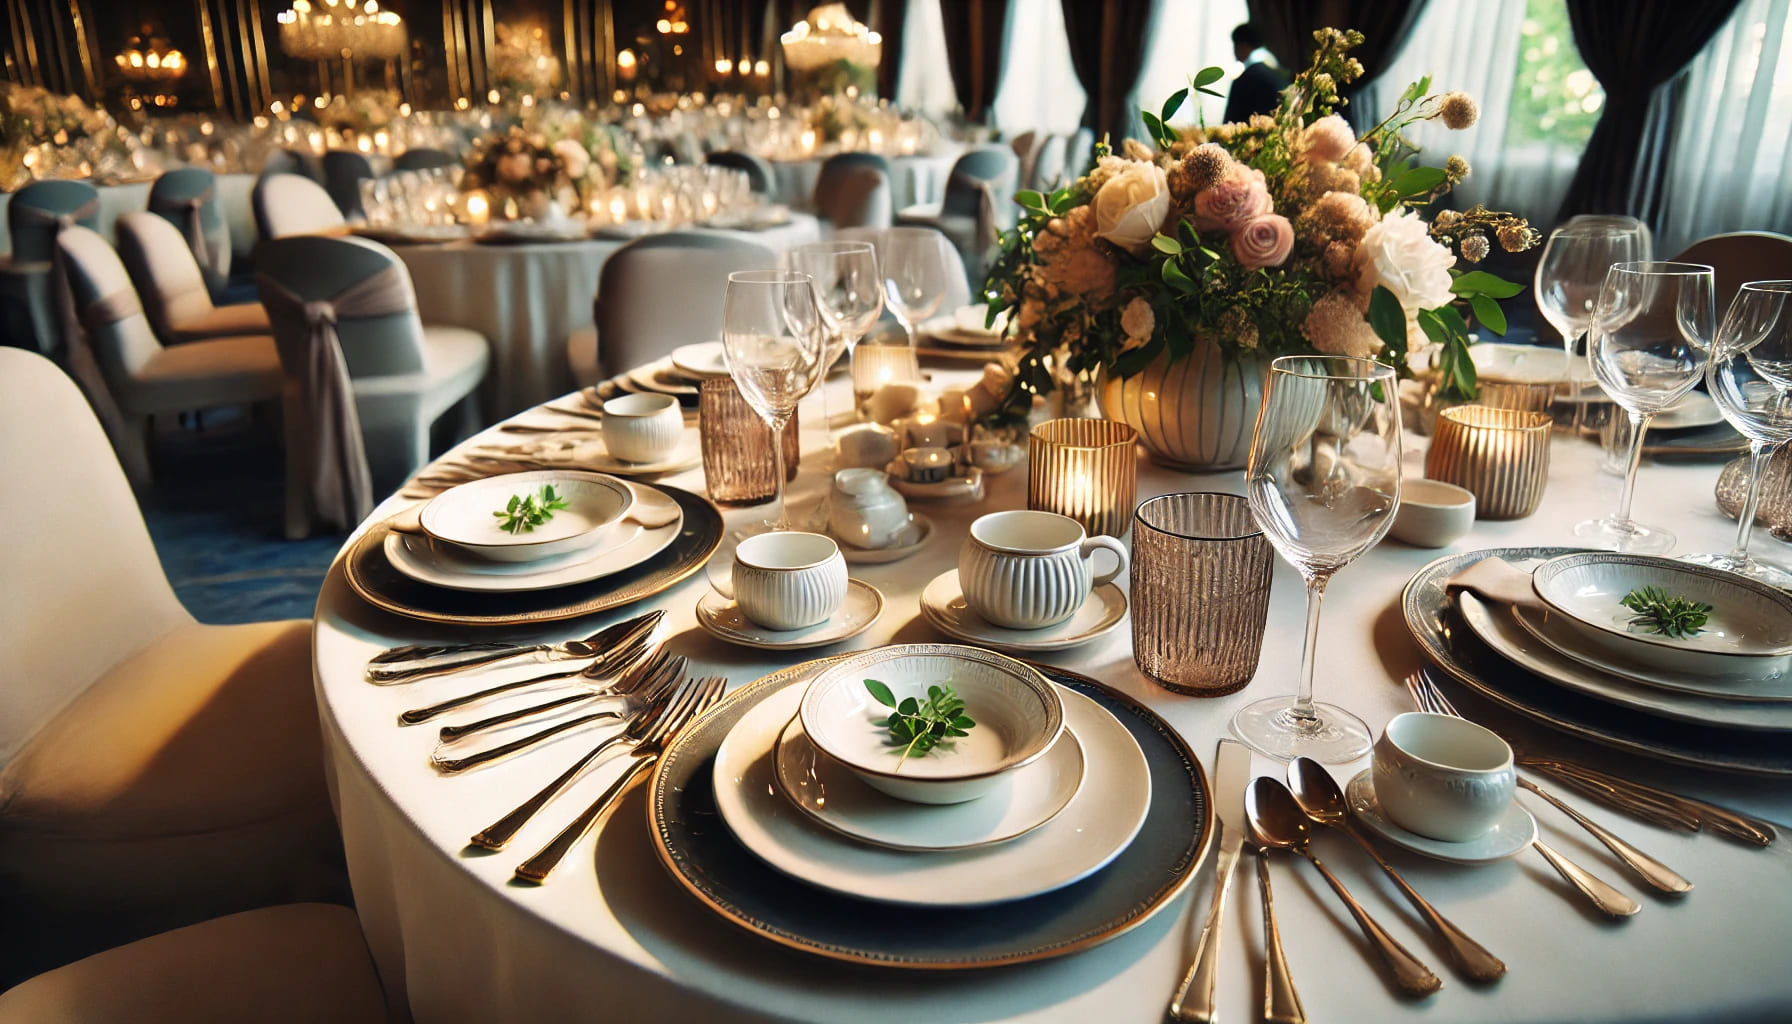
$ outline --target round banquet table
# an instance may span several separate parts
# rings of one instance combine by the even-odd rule
[[[463,241],[438,245],[397,245],[392,248],[410,270],[423,322],[471,329],[485,336],[493,347],[491,365],[483,392],[487,420],[509,416],[574,388],[565,348],[568,335],[593,323],[593,306],[603,263],[628,240],[595,238],[584,241],[506,245]],[[793,213],[788,223],[759,230],[719,231],[757,242],[779,251],[820,239],[818,221],[807,214]]]
[[[936,202],[941,199],[952,167],[962,150],[961,146],[943,146],[932,153],[889,157],[892,174],[891,189],[893,208],[899,210],[915,205]],[[771,161],[775,176],[772,194],[774,200],[800,210],[813,210],[812,197],[824,158]]]
[[[538,789],[589,743],[580,738],[456,777],[429,768],[434,727],[399,728],[400,711],[541,669],[536,666],[381,687],[362,681],[364,663],[383,646],[492,637],[470,629],[434,627],[376,611],[353,596],[337,562],[316,607],[316,687],[356,905],[390,998],[420,1021],[568,1020],[1159,1021],[1190,959],[1211,890],[1211,869],[1150,920],[1105,944],[1060,958],[999,969],[928,973],[840,964],[774,945],[709,912],[669,877],[648,835],[643,787],[636,787],[541,888],[513,885],[511,872],[615,777],[615,762],[582,778],[499,855],[466,851],[467,837]],[[1272,858],[1281,936],[1302,999],[1313,1021],[1755,1021],[1791,1019],[1792,836],[1761,850],[1713,836],[1669,833],[1579,799],[1583,811],[1694,880],[1698,888],[1680,901],[1648,895],[1605,851],[1556,812],[1526,797],[1545,841],[1640,901],[1642,913],[1619,924],[1600,918],[1534,854],[1472,870],[1383,849],[1443,913],[1510,965],[1509,975],[1491,987],[1472,987],[1450,971],[1431,935],[1359,849],[1338,835],[1320,835],[1315,847],[1386,927],[1444,978],[1443,991],[1417,1003],[1400,1000],[1374,967],[1351,922],[1313,871],[1286,854]],[[941,640],[918,614],[918,595],[929,579],[955,566],[960,537],[978,513],[1025,505],[1026,470],[995,476],[985,503],[917,506],[936,521],[935,539],[909,560],[852,571],[884,592],[885,611],[869,631],[833,648],[782,654],[728,646],[697,627],[692,610],[707,587],[703,573],[635,606],[520,637],[566,639],[651,608],[665,608],[668,648],[689,657],[693,674],[727,674],[732,689],[799,660],[890,643]],[[1409,705],[1400,680],[1421,662],[1398,609],[1402,585],[1441,553],[1385,541],[1335,578],[1321,629],[1317,695],[1360,713],[1375,730]],[[1300,656],[1303,598],[1298,576],[1278,560],[1264,652],[1253,684],[1231,697],[1200,699],[1165,693],[1135,669],[1127,626],[1087,646],[1042,657],[1141,699],[1185,736],[1208,770],[1231,713],[1247,701],[1292,690]],[[1686,769],[1630,758],[1530,725],[1452,689],[1465,712],[1529,746],[1783,821],[1792,816],[1789,781]],[[1492,546],[1569,544],[1573,522],[1611,510],[1619,480],[1597,471],[1597,445],[1557,434],[1548,493],[1536,515],[1512,522],[1481,522],[1448,552]],[[1682,551],[1727,549],[1734,529],[1711,500],[1719,464],[1645,465],[1637,490],[1638,513],[1679,531]],[[1222,1020],[1255,1020],[1261,1005],[1262,926],[1253,868],[1247,856],[1232,884],[1218,981]],[[1140,459],[1139,498],[1175,490],[1241,490],[1240,473],[1188,476]],[[812,452],[792,495],[818,495],[826,478]],[[1424,439],[1407,434],[1408,474],[1422,472]],[[698,490],[702,473],[694,469],[663,482]],[[936,386],[970,380],[970,373],[935,369]],[[1282,766],[1258,755],[1255,772],[1280,774]],[[731,525],[764,511],[729,510]],[[1761,530],[1755,544],[1787,553]],[[1333,769],[1345,780],[1363,764]],[[390,498],[375,517],[404,504]]]

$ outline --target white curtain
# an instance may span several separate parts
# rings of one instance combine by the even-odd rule
[[[1142,110],[1157,114],[1165,100],[1176,91],[1187,87],[1189,77],[1206,67],[1217,66],[1226,70],[1226,79],[1211,88],[1224,95],[1228,84],[1244,67],[1234,59],[1231,32],[1237,26],[1249,21],[1246,0],[1209,0],[1203,4],[1180,0],[1158,0],[1153,29],[1134,104]],[[1226,100],[1193,93],[1173,120],[1193,125],[1199,118],[1212,125],[1222,122]],[[1129,134],[1143,138],[1143,124],[1129,126]]]
[[[1787,41],[1790,0],[1744,0],[1735,15],[1687,69],[1666,178],[1659,235],[1662,254],[1676,254],[1696,240],[1713,234],[1743,230],[1792,231],[1792,192],[1787,169],[1792,162],[1792,47]]]
[[[944,117],[956,107],[957,101],[949,68],[942,17],[938,0],[914,0],[908,6],[903,28],[902,66],[899,73],[897,101],[902,108],[919,110],[936,117]]]
[[[1087,94],[1078,81],[1071,59],[1060,0],[1012,0],[1008,16],[1009,28],[1004,71],[995,96],[994,111],[997,126],[1009,137],[1031,130],[1049,134],[1068,134],[1079,128]]]

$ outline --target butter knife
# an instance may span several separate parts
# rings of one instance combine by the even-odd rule
[[[1214,1024],[1217,1020],[1216,983],[1225,899],[1245,837],[1244,794],[1251,777],[1251,753],[1245,745],[1235,740],[1221,739],[1217,747],[1214,792],[1215,809],[1219,822],[1219,852],[1211,906],[1198,940],[1196,956],[1169,1007],[1171,1018],[1186,1024]]]

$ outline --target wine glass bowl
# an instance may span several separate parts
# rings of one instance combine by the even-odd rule
[[[1647,226],[1633,217],[1580,216],[1552,232],[1546,242],[1534,276],[1534,293],[1540,314],[1561,335],[1568,359],[1568,383],[1577,399],[1586,382],[1581,341],[1589,326],[1609,267],[1618,263],[1650,260],[1651,244]]]
[[[802,398],[815,386],[823,370],[827,331],[811,278],[807,274],[786,270],[731,272],[724,307],[723,350],[729,373],[746,401],[770,426],[774,439],[780,437]],[[774,444],[775,530],[789,529],[784,502],[785,469],[782,445]]]
[[[948,238],[941,232],[932,228],[898,227],[885,230],[881,256],[887,305],[902,325],[912,345],[916,334],[916,326],[939,313],[949,288],[951,274],[960,272],[962,265]]]

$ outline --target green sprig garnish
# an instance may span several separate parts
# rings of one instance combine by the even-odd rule
[[[1699,634],[1714,609],[1712,605],[1669,594],[1660,587],[1651,585],[1634,589],[1622,599],[1621,604],[1637,613],[1629,619],[1629,625],[1645,627],[1654,633],[1676,639],[1686,639]]]
[[[892,710],[891,714],[872,723],[888,729],[890,745],[903,747],[897,772],[910,756],[929,753],[944,740],[965,736],[976,723],[964,713],[966,704],[949,685],[929,685],[925,702],[910,697],[898,702],[889,688],[878,680],[866,679],[863,684],[876,701]]]
[[[536,495],[523,494],[510,496],[505,508],[491,513],[499,522],[499,529],[514,535],[529,532],[551,520],[555,512],[569,508],[568,502],[558,495],[551,483],[542,487]]]

